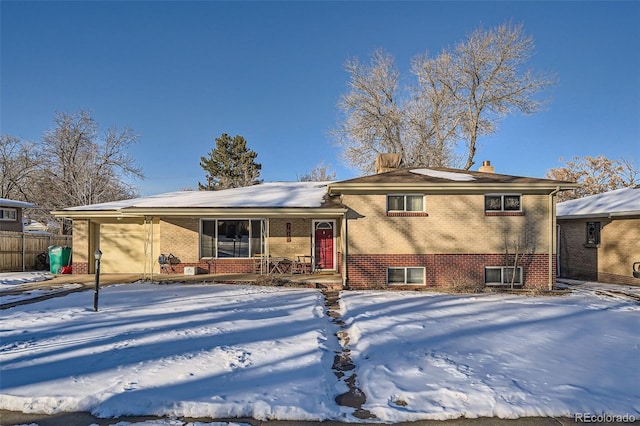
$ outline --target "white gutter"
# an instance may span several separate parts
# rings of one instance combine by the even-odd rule
[[[553,291],[553,268],[552,270],[553,260],[554,237],[555,227],[555,209],[554,196],[561,190],[561,186],[557,186],[553,191],[549,193],[549,203],[548,207],[549,215],[549,236],[548,259],[548,281],[549,291]]]

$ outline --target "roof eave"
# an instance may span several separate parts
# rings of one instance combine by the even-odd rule
[[[609,218],[640,217],[640,210],[628,210],[630,211],[610,212],[602,212],[579,214],[572,214],[558,215],[557,218],[559,220],[584,219]]]
[[[380,193],[392,191],[418,191],[452,193],[473,191],[477,192],[498,191],[520,191],[524,192],[531,191],[546,191],[551,192],[557,189],[562,190],[569,190],[579,188],[579,184],[562,182],[556,183],[543,182],[515,183],[504,182],[488,183],[469,182],[435,183],[423,183],[367,183],[329,184],[328,189],[329,194],[332,195],[343,193],[359,193],[376,192]]]
[[[342,207],[338,208],[309,207],[265,208],[138,208],[133,207],[124,209],[110,210],[88,210],[80,211],[76,210],[62,211],[56,211],[50,212],[55,216],[73,219],[90,218],[147,217],[236,217],[257,218],[285,216],[290,217],[305,217],[309,216],[320,217],[333,217],[342,215],[347,212],[347,209]]]

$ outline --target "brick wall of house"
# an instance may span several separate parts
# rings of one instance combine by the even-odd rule
[[[158,257],[161,253],[166,255],[173,254],[179,262],[188,264],[197,263],[199,260],[199,242],[200,220],[197,218],[162,218],[159,223],[160,239],[160,246],[158,252]]]
[[[430,253],[450,254],[455,253],[465,254],[474,253],[501,253],[505,251],[505,240],[510,246],[527,234],[530,248],[535,254],[548,252],[549,218],[547,212],[548,196],[543,194],[526,194],[522,195],[523,215],[517,216],[500,216],[486,215],[484,209],[484,194],[463,194],[447,195],[427,194],[424,199],[427,216],[405,217],[388,217],[386,213],[386,194],[376,195],[343,195],[343,203],[351,208],[348,231],[349,245],[349,254],[395,254]]]
[[[293,258],[298,255],[311,255],[312,220],[304,218],[290,218],[276,219],[274,218],[269,220],[269,231],[270,235],[269,242],[269,252],[272,256],[281,257]],[[290,239],[287,235],[287,224],[290,224]]]
[[[364,254],[348,256],[348,288],[355,289],[400,288],[396,285],[388,286],[386,280],[388,267],[425,267],[425,287],[448,287],[460,285],[476,284],[480,285],[484,283],[484,266],[505,266],[505,254],[458,254]],[[548,289],[548,256],[544,254],[533,254],[524,256],[519,264],[523,270],[523,287]],[[555,288],[555,257],[552,264],[553,284]]]
[[[640,285],[640,279],[633,278],[632,273],[632,268],[633,262],[640,262],[640,217],[634,218],[617,218],[612,220],[606,226],[603,224],[601,235],[601,245],[598,249],[598,280],[600,281],[624,284]]]
[[[640,285],[640,279],[633,278],[632,273],[633,262],[640,262],[640,218],[618,218],[614,219],[600,218],[558,220],[560,227],[560,240],[559,244],[560,258],[560,273],[562,277],[584,280],[595,280],[612,283]],[[601,243],[597,246],[586,244],[586,236],[587,222],[601,222]]]
[[[72,246],[72,274],[87,274],[91,272],[89,263],[90,241],[90,228],[91,224],[89,220],[74,220],[73,223]]]

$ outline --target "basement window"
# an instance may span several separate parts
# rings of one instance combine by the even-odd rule
[[[390,285],[425,285],[425,267],[389,267],[387,270],[387,283]]]
[[[512,281],[514,272],[514,268],[505,266],[489,266],[485,268],[485,285],[510,285]],[[514,284],[519,286],[522,285],[522,267],[518,267],[515,271],[515,275]]]

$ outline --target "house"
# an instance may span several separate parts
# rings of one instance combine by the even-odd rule
[[[23,208],[31,208],[36,207],[31,203],[1,198],[0,199],[0,231],[23,232]]]
[[[277,182],[220,191],[184,191],[110,203],[69,208],[53,213],[73,220],[73,273],[93,273],[93,251],[99,247],[103,253],[101,272],[160,272],[161,265],[155,261],[161,253],[172,256],[171,270],[180,273],[193,268],[208,273],[246,273],[271,271],[271,265],[263,265],[263,259],[292,259],[309,256],[313,272],[331,271],[340,274],[345,287],[353,289],[445,286],[469,280],[490,285],[510,285],[549,288],[555,286],[555,194],[561,190],[575,188],[573,183],[497,174],[488,163],[480,172],[441,168],[404,169],[386,166],[376,174],[337,182]]]
[[[612,283],[640,285],[640,278],[633,277],[633,264],[640,261],[640,184],[632,187],[620,189],[564,202],[558,204],[557,211],[560,277],[588,280],[594,280]]]

